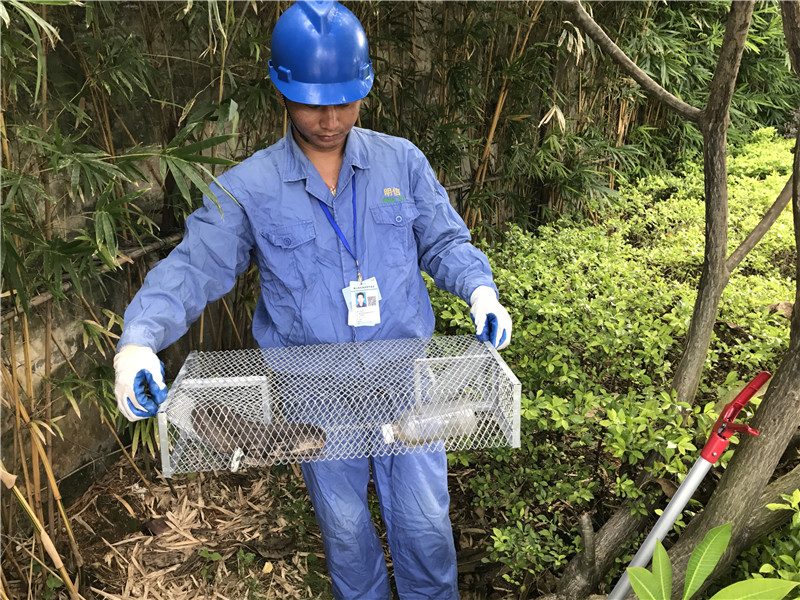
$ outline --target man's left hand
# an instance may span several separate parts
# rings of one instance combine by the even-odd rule
[[[479,341],[490,341],[493,346],[499,350],[508,346],[510,342],[512,329],[511,319],[506,309],[499,303],[496,292],[489,286],[479,286],[472,294],[470,300],[470,315],[476,326],[476,335]]]

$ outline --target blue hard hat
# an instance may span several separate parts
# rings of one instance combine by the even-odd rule
[[[298,1],[287,9],[278,20],[273,31],[271,43],[271,59],[268,63],[270,77],[277,89],[288,99],[300,103],[315,105],[332,105],[349,103],[364,98],[372,87],[374,75],[365,32],[356,16],[344,6],[331,0]]]

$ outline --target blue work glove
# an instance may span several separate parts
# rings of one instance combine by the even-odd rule
[[[511,319],[508,312],[499,302],[495,290],[487,286],[479,286],[472,294],[470,300],[470,315],[476,327],[476,336],[479,341],[489,341],[498,350],[507,347],[510,342],[512,327]]]
[[[122,347],[114,357],[115,379],[115,394],[120,412],[130,421],[134,421],[154,416],[167,396],[167,388],[164,381],[164,371],[163,364],[151,349],[143,346],[129,344]]]

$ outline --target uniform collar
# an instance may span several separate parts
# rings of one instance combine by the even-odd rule
[[[332,204],[332,199],[328,189],[311,163],[294,140],[290,127],[287,131],[284,141],[288,149],[286,156],[283,178],[283,182],[289,182],[305,180],[307,191],[327,204]],[[354,168],[363,169],[369,168],[369,163],[364,143],[364,129],[353,127],[347,138],[339,181],[340,190],[347,185],[352,177]]]

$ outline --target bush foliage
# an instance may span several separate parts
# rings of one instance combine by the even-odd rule
[[[663,492],[657,484],[638,489],[634,484],[643,457],[653,449],[661,456],[651,470],[652,478],[667,478],[677,485],[698,456],[722,400],[762,370],[774,370],[788,343],[789,321],[766,307],[794,297],[794,284],[783,267],[787,256],[795,256],[790,215],[786,213],[734,274],[724,296],[696,406],[674,402],[669,388],[691,317],[703,256],[703,185],[699,165],[687,164],[679,174],[647,177],[621,191],[617,210],[595,225],[564,218],[533,233],[512,227],[503,243],[488,251],[502,299],[515,321],[511,346],[502,354],[522,383],[522,449],[452,456],[452,461],[475,469],[470,483],[476,505],[491,509],[494,542],[492,557],[509,565],[509,578],[516,580],[526,569],[536,573],[561,566],[579,547],[575,515],[590,508],[600,518],[622,502],[629,502],[633,510],[644,510],[643,494],[657,497]],[[781,190],[791,167],[790,143],[766,129],[731,154],[731,250],[747,234]],[[439,333],[468,332],[471,326],[467,307],[447,294],[431,289]],[[735,446],[731,446],[721,462],[724,466]]]

